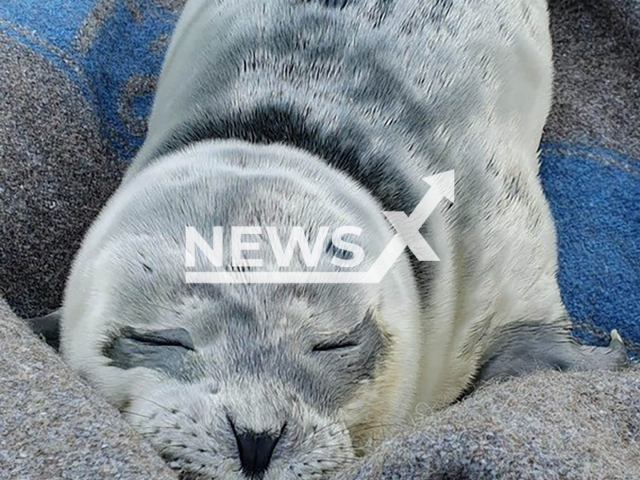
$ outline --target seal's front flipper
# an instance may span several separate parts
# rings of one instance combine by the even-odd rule
[[[542,369],[574,370],[614,369],[626,366],[629,362],[625,346],[616,329],[611,332],[611,340],[608,347],[598,347],[582,345],[572,338],[568,327],[563,324],[523,323],[513,323],[495,334],[496,340],[480,363],[481,366],[475,378],[475,386],[492,378],[502,378],[521,375]]]
[[[52,347],[57,351],[59,350],[60,342],[60,330],[61,310],[59,309],[47,315],[26,320],[30,327],[36,334],[41,336],[45,339],[46,343]]]

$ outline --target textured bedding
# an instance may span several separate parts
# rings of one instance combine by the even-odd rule
[[[3,0],[0,4],[0,291],[12,311],[23,317],[47,313],[60,305],[65,278],[84,231],[114,189],[143,139],[156,78],[170,34],[183,2],[176,0]],[[541,178],[558,230],[561,292],[573,320],[575,335],[590,344],[607,344],[610,329],[618,328],[632,356],[640,355],[640,3],[636,0],[550,0],[556,71],[554,105],[541,146]],[[352,468],[350,478],[640,478],[638,371],[612,374],[541,375],[489,387],[457,405],[424,418],[397,437],[381,445],[376,453]],[[109,406],[90,392],[47,347],[38,342],[5,306],[0,313],[0,478],[158,478],[170,474]]]

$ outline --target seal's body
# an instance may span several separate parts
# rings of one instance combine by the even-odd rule
[[[537,149],[551,97],[552,66],[546,7],[542,0],[269,0],[189,0],[177,26],[165,59],[145,142],[120,187],[87,234],[68,280],[62,313],[62,351],[69,362],[121,408],[169,461],[189,478],[326,478],[382,427],[406,421],[420,402],[436,408],[456,400],[478,381],[544,367],[568,369],[617,366],[623,359],[620,348],[584,348],[570,340],[566,315],[555,278],[556,254],[553,222],[539,183]],[[411,212],[429,189],[422,177],[453,169],[456,176],[455,204],[441,204],[420,230],[441,260],[420,263],[407,248],[380,284],[185,284],[185,226],[196,225],[199,232],[211,232],[214,226],[253,225],[303,226],[311,236],[323,226],[359,225],[363,250],[379,253],[395,234],[381,211]],[[317,268],[337,270],[331,259],[336,246],[328,243]],[[303,258],[295,254],[290,269],[300,270]],[[265,258],[262,270],[278,270],[273,261]]]

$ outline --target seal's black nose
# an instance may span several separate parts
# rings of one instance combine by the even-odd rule
[[[266,432],[259,433],[251,431],[238,431],[231,422],[232,429],[237,441],[240,460],[243,473],[249,477],[260,477],[268,468],[274,450],[282,434],[282,430],[279,434],[274,435]]]

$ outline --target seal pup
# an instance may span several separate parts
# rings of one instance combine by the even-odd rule
[[[409,419],[419,403],[438,408],[457,400],[481,381],[543,369],[613,368],[624,363],[626,353],[617,335],[607,348],[582,347],[570,338],[570,325],[557,287],[554,225],[538,180],[537,150],[551,98],[552,65],[546,6],[543,0],[189,0],[175,29],[160,76],[146,140],[119,187],[86,235],[67,282],[61,316],[61,350],[68,363],[107,396],[185,479],[323,479],[340,469],[385,429]],[[455,169],[455,203],[440,204],[420,230],[441,261],[420,263],[407,248],[379,284],[189,284],[185,282],[185,226],[194,225],[203,233],[221,225],[303,226],[311,239],[325,226],[357,225],[366,233],[357,240],[371,262],[395,234],[382,211],[411,212],[429,189],[422,177]],[[353,258],[332,240],[319,248],[318,270],[338,271],[334,258]],[[306,260],[297,250],[288,268],[299,271]],[[263,258],[262,270],[277,271],[273,258]],[[266,237],[253,238],[258,248],[266,247]],[[235,273],[255,268],[240,265]]]

